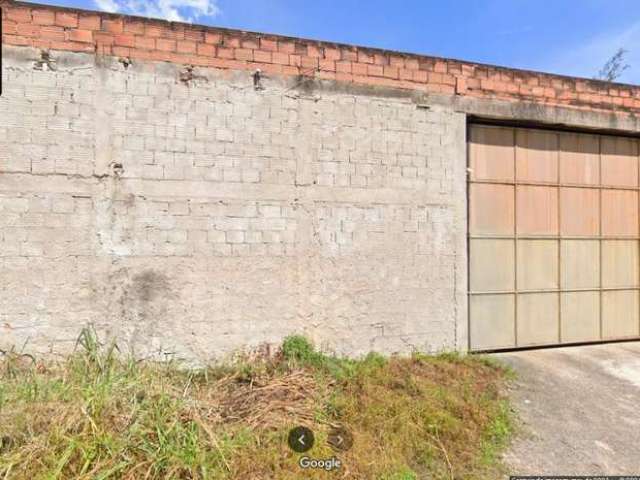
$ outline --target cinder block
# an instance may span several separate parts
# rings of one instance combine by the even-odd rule
[[[198,78],[187,86],[180,81],[181,66],[138,59],[126,70],[116,61],[102,67],[92,56],[70,52],[65,60],[88,66],[84,69],[36,72],[26,60],[9,59],[11,80],[0,102],[0,168],[10,165],[23,175],[6,181],[17,192],[6,207],[0,197],[1,275],[10,270],[28,287],[27,298],[34,299],[42,290],[56,293],[42,304],[52,319],[48,327],[49,340],[36,341],[38,349],[70,333],[58,325],[59,304],[65,305],[64,321],[78,326],[89,317],[102,320],[125,342],[144,343],[118,331],[119,325],[138,320],[151,337],[192,359],[212,358],[225,349],[244,348],[243,342],[279,341],[304,316],[313,315],[318,341],[343,345],[347,355],[377,345],[382,351],[411,350],[407,338],[429,351],[455,344],[455,316],[464,310],[457,295],[465,280],[456,277],[454,262],[465,262],[459,243],[465,233],[463,216],[453,207],[463,205],[464,158],[457,153],[464,140],[452,115],[418,108],[407,99],[317,89],[311,96],[297,94],[271,74],[265,91],[253,91],[250,71],[224,74],[213,68],[196,69]],[[137,277],[150,270],[157,280],[152,314],[141,321],[139,302],[126,305],[124,317],[111,321],[109,306],[132,298]],[[344,322],[365,317],[381,328],[344,330]],[[301,52],[278,50],[277,41],[268,58],[284,53],[288,63],[303,63]],[[209,336],[212,323],[222,332],[241,329],[232,341]],[[97,287],[104,302],[82,293],[89,285]],[[104,27],[126,35],[126,23],[115,23]],[[186,49],[183,40],[160,47]],[[328,58],[322,60],[353,62],[354,58]],[[5,309],[29,309],[14,302]],[[185,333],[181,323],[186,322],[195,335]],[[80,29],[91,22],[80,15]],[[326,292],[345,292],[339,298]]]
[[[5,212],[22,213],[28,211],[29,207],[29,200],[26,198],[0,197],[0,209]]]

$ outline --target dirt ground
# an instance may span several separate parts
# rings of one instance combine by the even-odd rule
[[[515,369],[517,377],[511,388],[511,396],[521,421],[516,439],[505,456],[506,461],[516,475],[640,475],[640,342],[536,350],[494,354]]]

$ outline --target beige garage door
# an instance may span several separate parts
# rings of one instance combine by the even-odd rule
[[[639,164],[637,139],[602,135],[478,125],[470,126],[469,152],[470,345],[472,350],[495,349],[640,337],[639,270]]]

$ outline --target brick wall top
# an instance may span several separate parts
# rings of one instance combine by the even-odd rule
[[[83,52],[142,60],[163,61],[206,67],[241,70],[259,69],[268,74],[310,76],[322,79],[415,90],[434,93],[514,100],[526,100],[551,105],[564,105],[582,109],[607,110],[634,114],[640,112],[640,87],[480,64],[476,63],[274,35],[239,31],[112,14],[1,0],[2,9],[3,43],[7,45],[26,46],[44,49]]]

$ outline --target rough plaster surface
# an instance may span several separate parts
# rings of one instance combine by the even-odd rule
[[[14,346],[38,353],[61,353],[72,348],[81,328],[89,323],[137,355],[169,354],[199,362],[265,342],[276,344],[288,333],[303,333],[320,345],[339,354],[358,355],[375,349],[384,353],[467,348],[466,303],[465,115],[444,104],[419,105],[409,96],[342,91],[302,81],[262,78],[257,90],[250,72],[223,73],[214,69],[192,70],[166,63],[123,63],[86,54],[54,54],[43,62],[39,51],[23,48],[4,49],[4,92],[0,100],[0,349]]]
[[[638,410],[638,398],[640,394],[640,342],[507,353],[494,355],[513,367],[517,376],[510,395],[521,421],[517,438],[505,457],[514,475],[637,475],[640,455],[640,414]]]

